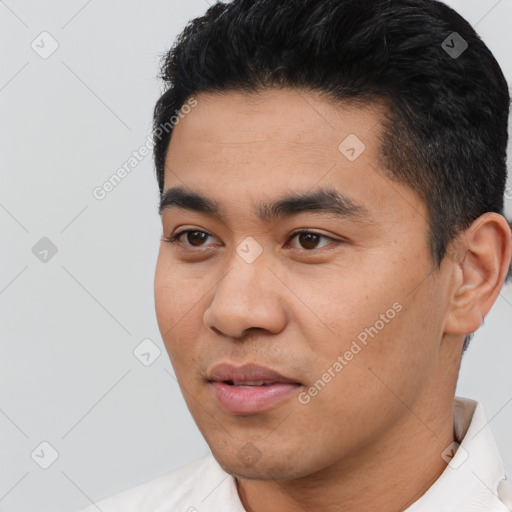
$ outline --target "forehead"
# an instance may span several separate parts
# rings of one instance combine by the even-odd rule
[[[177,123],[174,129],[166,155],[165,178],[173,181],[172,171],[186,172],[186,180],[194,179],[197,172],[207,179],[213,175],[220,180],[228,174],[232,184],[242,182],[250,186],[253,178],[271,177],[276,187],[281,177],[300,186],[310,186],[312,180],[320,181],[334,166],[359,179],[364,179],[364,168],[375,164],[379,157],[379,143],[380,113],[376,107],[357,107],[336,103],[316,93],[287,89],[270,89],[254,93],[245,93],[237,91],[209,94],[201,94],[196,97],[197,105]],[[350,153],[353,148],[356,153]]]
[[[342,102],[315,91],[301,91],[297,89],[284,88],[280,89],[265,89],[255,92],[227,91],[215,93],[203,93],[196,96],[197,106],[176,125],[172,138],[179,138],[182,131],[194,131],[196,135],[203,134],[204,138],[196,142],[213,143],[220,142],[224,144],[264,144],[286,139],[291,144],[295,143],[299,152],[301,146],[322,146],[326,148],[338,147],[337,140],[344,135],[354,134],[363,139],[372,134],[377,135],[381,119],[385,112],[384,104],[378,102],[361,104]]]
[[[385,176],[380,159],[382,105],[351,105],[338,102],[314,92],[303,92],[291,89],[271,89],[254,94],[237,91],[196,95],[197,105],[175,127],[166,156],[165,175],[165,190],[178,187],[202,192],[202,195],[217,199],[219,204],[237,204],[239,212],[257,211],[253,206],[267,199],[324,188],[333,189],[370,211],[397,208],[397,196],[417,210],[422,210],[421,202],[412,190],[389,181]]]

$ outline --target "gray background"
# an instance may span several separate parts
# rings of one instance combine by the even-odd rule
[[[159,59],[188,19],[202,14],[208,6],[206,0],[128,1],[70,0],[64,1],[0,0],[0,148],[1,152],[0,225],[2,240],[0,275],[0,381],[0,512],[71,512],[118,491],[150,479],[205,454],[208,448],[185,407],[159,333],[154,312],[153,279],[160,234],[157,206],[158,192],[150,154],[102,201],[93,196],[94,187],[100,186],[145,143],[150,132],[152,108],[161,91],[156,78]],[[510,332],[512,325],[512,290],[504,289],[463,361],[458,394],[482,401],[509,473],[512,469],[512,348]],[[499,60],[510,84],[512,77],[511,46],[512,0],[460,0],[451,2],[476,28]],[[45,236],[59,251],[42,262],[31,250]],[[147,338],[152,361],[160,348],[160,355],[147,367],[134,355],[134,349]],[[50,462],[51,450],[40,442],[48,442],[59,456],[47,470],[39,465]],[[57,41],[59,46],[51,56],[44,55]],[[506,209],[512,214],[512,199]]]

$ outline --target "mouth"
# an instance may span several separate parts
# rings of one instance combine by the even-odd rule
[[[227,413],[235,415],[250,415],[265,412],[275,408],[297,393],[297,389],[303,385],[299,382],[284,376],[274,370],[261,366],[250,364],[239,367],[229,364],[216,365],[208,375],[208,381],[211,386],[217,405]]]
[[[279,384],[279,382],[267,382],[263,381],[241,382],[235,382],[231,380],[226,380],[228,381],[222,381],[226,384],[237,387],[244,388],[251,388],[257,386],[270,386],[275,384]]]

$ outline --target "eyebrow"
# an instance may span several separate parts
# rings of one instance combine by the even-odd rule
[[[371,222],[372,218],[368,209],[364,206],[353,201],[349,196],[340,193],[332,188],[321,188],[314,191],[292,194],[267,202],[260,203],[255,212],[259,219],[264,222],[270,222],[302,213],[309,212],[330,213],[343,218],[351,218],[355,220]],[[164,211],[174,208],[179,208],[197,212],[226,221],[226,212],[217,201],[201,194],[178,186],[169,189],[162,194],[158,211],[161,216]]]

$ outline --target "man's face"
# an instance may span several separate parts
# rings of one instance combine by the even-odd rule
[[[426,207],[413,190],[386,179],[379,161],[382,110],[335,104],[316,94],[285,90],[268,90],[258,95],[236,92],[197,96],[197,105],[174,129],[166,160],[165,191],[178,186],[218,202],[223,217],[170,204],[162,213],[164,238],[186,229],[193,231],[172,244],[162,241],[155,276],[156,313],[161,333],[189,409],[217,460],[227,471],[242,478],[273,479],[307,476],[364,453],[389,435],[393,427],[411,417],[410,411],[424,404],[441,379],[438,368],[439,346],[448,305],[441,272],[434,270],[427,245],[428,231]],[[313,210],[314,202],[295,208],[279,208],[273,217],[259,217],[258,206],[289,196],[313,194],[330,189],[344,198],[338,210]],[[245,387],[222,380],[244,381],[244,369],[253,364],[278,372],[288,383],[249,372]],[[219,373],[213,383],[212,371],[223,362],[241,371],[232,380]]]

